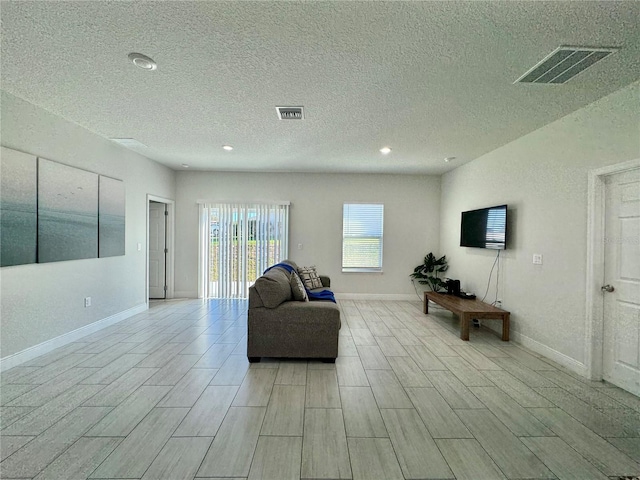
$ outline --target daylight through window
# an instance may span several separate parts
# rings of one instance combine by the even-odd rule
[[[384,204],[377,204],[344,203],[343,208],[343,234],[342,257],[342,272],[382,272],[383,242],[383,224]]]
[[[288,227],[289,204],[200,204],[200,221],[201,239],[200,243],[201,273],[201,291],[204,298],[248,298],[248,287],[270,266],[286,258],[288,253]]]

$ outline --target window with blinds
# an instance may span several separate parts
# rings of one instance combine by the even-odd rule
[[[383,224],[384,204],[370,204],[344,203],[343,208],[343,233],[342,256],[342,272],[381,272],[383,255]]]
[[[201,203],[200,208],[200,293],[205,298],[248,298],[248,288],[268,267],[286,258],[288,253],[288,233],[289,203],[271,204],[217,204]]]

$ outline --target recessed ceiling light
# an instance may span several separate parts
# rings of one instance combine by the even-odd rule
[[[185,168],[189,168],[189,165],[187,164],[182,164],[182,167]]]
[[[445,159],[443,160],[447,163],[448,163],[456,159],[458,157],[452,156],[450,157],[443,158]]]
[[[391,152],[391,148],[389,147],[384,147],[380,149],[380,152],[385,155],[390,153]]]
[[[233,150],[233,147],[230,145],[223,145],[222,147],[224,150],[229,151]]]
[[[149,57],[145,55],[138,53],[131,53],[127,56],[131,62],[138,67],[145,70],[157,70],[157,65],[155,61]]]

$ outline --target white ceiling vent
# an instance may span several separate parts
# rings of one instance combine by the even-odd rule
[[[131,148],[135,147],[138,148],[146,148],[147,146],[135,139],[131,138],[111,138],[109,139],[117,143],[126,147]]]
[[[123,146],[124,147],[137,152],[145,155],[148,154],[148,147],[144,144],[135,139],[131,138],[110,138],[110,140]]]
[[[300,120],[304,119],[303,106],[286,107],[282,107],[276,107],[277,112],[278,114],[278,118],[282,120]]]
[[[616,52],[620,48],[560,46],[535,65],[513,83],[563,84],[597,62]]]

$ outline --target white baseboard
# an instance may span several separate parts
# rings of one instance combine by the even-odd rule
[[[0,372],[21,364],[47,353],[55,349],[76,341],[88,335],[140,313],[145,312],[148,308],[148,304],[144,303],[87,325],[16,353],[0,359]]]
[[[510,339],[537,353],[542,355],[576,373],[586,378],[588,374],[588,369],[586,365],[570,357],[547,346],[526,336],[512,330],[510,333]]]
[[[174,291],[173,293],[173,297],[174,299],[179,298],[191,298],[195,299],[199,297],[196,291]]]
[[[333,292],[337,300],[375,300],[398,301],[417,301],[419,300],[417,296],[412,294],[377,294],[355,293],[337,293]]]

